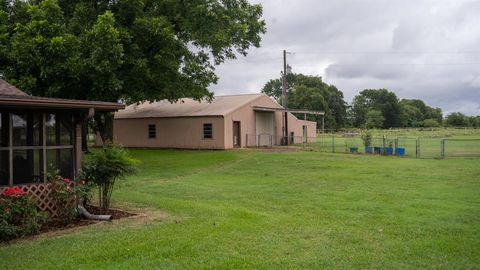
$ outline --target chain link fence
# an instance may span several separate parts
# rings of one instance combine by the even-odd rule
[[[387,155],[416,158],[434,158],[457,157],[480,157],[480,138],[447,138],[411,137],[405,136],[401,137],[385,136],[373,136],[369,147],[365,147],[362,139],[360,133],[353,133],[338,134],[334,133],[330,134],[319,134],[316,144],[309,144],[310,149],[321,152],[342,153],[359,153],[368,154]]]
[[[286,142],[288,141],[288,145],[295,146],[300,146],[304,147],[307,145],[315,145],[318,141],[317,137],[292,136],[286,137],[280,135],[262,134],[255,135],[253,134],[247,134],[245,139],[247,139],[245,143],[246,147],[269,147],[285,145],[287,144]]]
[[[370,146],[365,147],[360,132],[347,132],[343,133],[326,133],[318,134],[317,137],[295,136],[284,137],[280,135],[262,134],[253,135],[247,133],[246,138],[246,147],[265,147],[284,146],[288,140],[288,146],[293,146],[300,147],[305,150],[322,152],[337,153],[367,154],[419,158],[473,157],[480,157],[480,136],[468,136],[448,138],[426,137],[376,135],[372,136]]]

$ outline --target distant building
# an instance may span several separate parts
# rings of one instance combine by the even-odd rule
[[[265,94],[246,94],[244,95],[218,96],[210,103],[206,101],[199,102],[191,99],[182,99],[175,103],[164,101],[131,105],[115,114],[114,127],[114,141],[127,147],[142,148],[172,148],[195,149],[228,149],[244,147],[279,145],[287,139],[283,137],[283,107]],[[316,135],[316,122],[300,120],[288,112],[288,125],[289,143],[301,143],[305,141],[314,142]]]

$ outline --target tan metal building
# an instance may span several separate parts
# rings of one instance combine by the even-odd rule
[[[189,99],[183,99],[173,104],[167,101],[129,105],[126,109],[119,111],[115,114],[114,127],[114,141],[127,147],[142,148],[172,148],[195,149],[228,149],[240,147],[280,145],[282,141],[283,123],[283,108],[271,98],[263,94],[247,94],[243,95],[218,96],[210,103],[205,101],[200,102]],[[288,113],[288,125],[289,143],[301,143],[305,141],[311,142],[315,140],[316,134],[316,122],[297,119],[293,114]]]

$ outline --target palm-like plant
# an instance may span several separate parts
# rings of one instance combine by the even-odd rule
[[[110,201],[114,186],[117,180],[123,179],[127,176],[136,173],[136,168],[137,160],[133,159],[127,150],[117,145],[112,144],[108,144],[101,149],[95,150],[85,157],[82,170],[84,178],[88,181],[94,183],[99,189],[99,199],[100,207],[105,210],[110,207]]]

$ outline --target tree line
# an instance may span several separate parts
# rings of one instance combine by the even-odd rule
[[[467,116],[458,112],[450,113],[444,117],[442,110],[428,105],[420,99],[399,99],[394,92],[384,89],[365,89],[355,96],[350,105],[344,99],[343,93],[334,86],[324,82],[320,76],[311,76],[300,74],[287,74],[287,107],[291,109],[303,109],[325,111],[325,128],[330,129],[337,129],[349,127],[366,128],[416,127],[435,127],[444,126],[467,127],[480,127],[480,116]],[[280,103],[282,99],[282,79],[274,79],[267,82],[262,89],[262,92],[270,96]],[[308,120],[315,121],[321,126],[321,116],[308,115]]]

